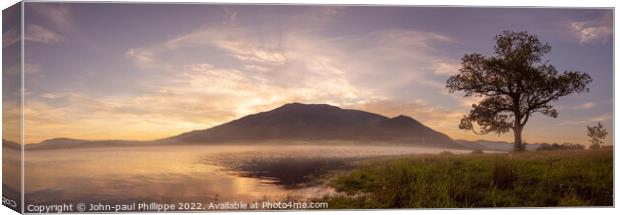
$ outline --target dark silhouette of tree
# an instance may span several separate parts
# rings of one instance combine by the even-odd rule
[[[587,86],[591,81],[591,77],[587,74],[575,71],[567,71],[560,73],[542,57],[551,51],[550,45],[541,43],[537,37],[526,32],[519,32],[506,31],[495,37],[494,56],[484,56],[478,53],[466,54],[462,59],[460,72],[447,80],[446,86],[450,92],[463,91],[466,97],[474,96],[483,98],[478,104],[474,104],[469,114],[461,118],[459,129],[470,130],[477,134],[485,134],[493,132],[500,134],[508,132],[512,129],[514,136],[514,151],[520,151],[525,149],[522,139],[522,132],[525,125],[534,113],[539,113],[554,118],[558,117],[558,112],[550,103],[564,96],[575,93],[589,92]]]
[[[606,129],[604,129],[602,125],[599,121],[598,124],[593,126],[586,126],[588,131],[588,137],[590,137],[590,140],[591,144],[590,148],[595,149],[601,148],[600,147],[602,143],[603,145],[603,141],[608,133],[607,133]]]

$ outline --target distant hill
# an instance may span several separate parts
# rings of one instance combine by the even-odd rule
[[[138,141],[116,140],[85,140],[66,138],[54,138],[35,144],[27,144],[25,148],[31,150],[54,149],[79,148],[88,147],[107,147],[130,146],[134,146],[151,145],[154,143],[151,141]]]
[[[455,148],[461,148],[451,138],[424,125],[411,117],[402,115],[393,118],[389,118],[381,115],[358,110],[342,109],[338,107],[325,104],[312,104],[290,103],[270,111],[250,115],[208,129],[192,131],[166,139],[180,142],[199,143],[255,142],[260,141],[297,140],[302,141],[335,140],[366,142],[380,142],[430,146]]]
[[[20,144],[19,144],[15,142],[4,139],[2,139],[2,144],[3,148],[8,148],[12,149],[21,150],[21,148]]]

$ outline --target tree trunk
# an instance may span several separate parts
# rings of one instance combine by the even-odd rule
[[[523,126],[522,123],[521,125],[523,116],[520,107],[520,95],[512,97],[513,102],[514,122],[513,130],[514,136],[514,152],[523,151],[525,148],[522,141],[522,130]]]
[[[522,126],[517,123],[515,123],[515,126],[513,130],[514,134],[515,143],[514,144],[514,152],[526,150],[525,149],[525,147],[522,141],[522,137],[521,139],[522,133]]]

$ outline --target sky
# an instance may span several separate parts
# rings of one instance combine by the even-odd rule
[[[405,114],[455,139],[480,139],[513,141],[512,133],[480,135],[458,129],[459,121],[480,98],[464,98],[462,93],[450,94],[445,87],[446,79],[458,72],[461,56],[473,52],[489,55],[493,54],[494,36],[505,30],[530,32],[552,46],[552,52],[544,57],[558,69],[585,72],[592,76],[589,93],[564,97],[553,103],[560,113],[556,119],[536,114],[527,124],[523,134],[526,142],[561,142],[587,143],[586,126],[600,122],[611,131],[613,116],[613,11],[608,9],[528,8],[385,7],[367,6],[331,6],[163,4],[42,3],[28,2],[25,9],[25,143],[34,143],[57,137],[88,139],[115,139],[146,140],[162,138],[197,129],[204,129],[251,114],[270,110],[290,102],[325,103],[345,108],[373,112],[390,117]],[[15,46],[17,34],[4,29],[3,48]],[[613,138],[607,137],[606,143],[611,144]]]

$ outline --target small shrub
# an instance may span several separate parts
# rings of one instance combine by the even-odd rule
[[[481,150],[474,150],[470,153],[473,154],[483,154],[485,153]]]
[[[537,149],[537,151],[541,151],[560,150],[581,150],[586,148],[584,146],[580,144],[566,143],[561,144],[555,143],[552,144],[544,143]]]

